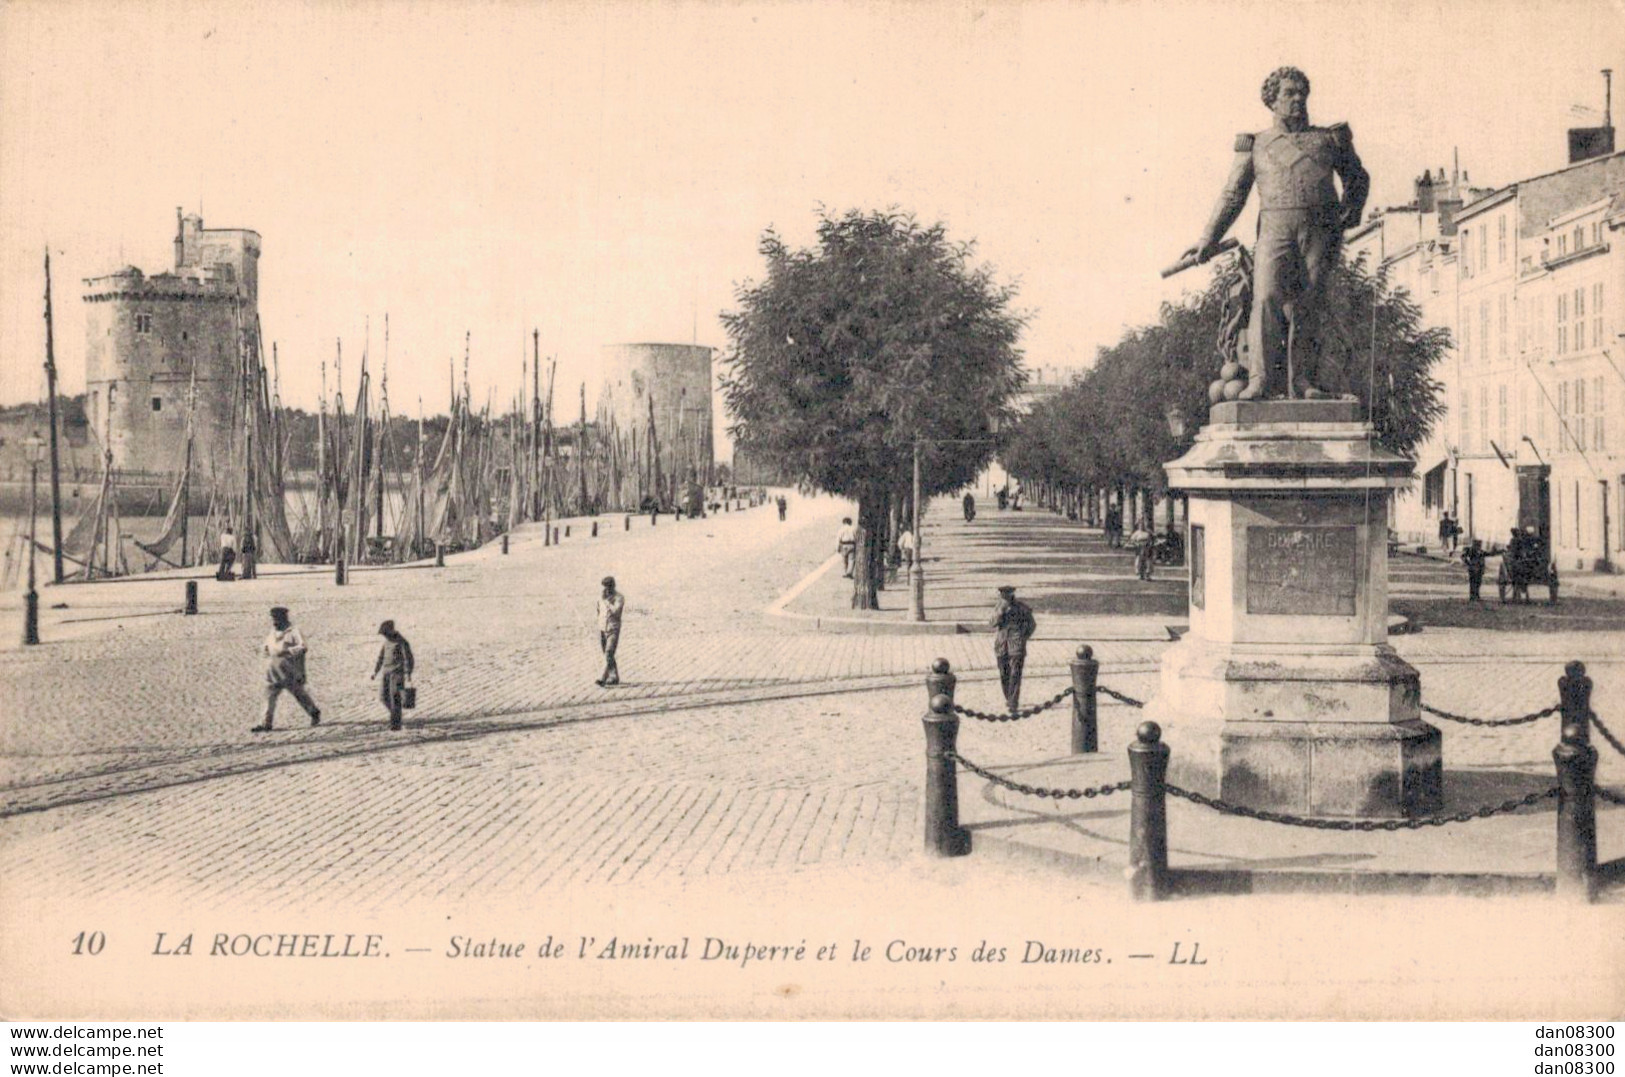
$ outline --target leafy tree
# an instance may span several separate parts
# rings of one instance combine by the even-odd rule
[[[1007,468],[1021,479],[1052,487],[1133,488],[1165,493],[1164,463],[1185,453],[1208,412],[1208,386],[1217,373],[1222,306],[1236,269],[1222,266],[1207,291],[1163,308],[1156,324],[1132,329],[1114,346],[1101,350],[1093,367],[1083,378],[1043,403],[1018,424],[1004,453]],[[1331,376],[1324,388],[1352,393],[1360,400],[1383,448],[1408,456],[1425,440],[1444,412],[1440,386],[1430,372],[1451,345],[1447,329],[1423,327],[1420,310],[1405,292],[1391,289],[1382,273],[1372,274],[1359,262],[1338,265],[1328,284],[1321,371]],[[1185,431],[1177,437],[1170,432],[1170,409]]]
[[[767,275],[737,288],[738,309],[721,315],[729,338],[724,389],[735,423],[729,428],[738,451],[779,468],[818,489],[858,501],[860,541],[853,607],[874,609],[889,521],[909,496],[913,446],[919,438],[925,496],[953,491],[972,481],[993,455],[992,431],[1010,415],[1008,402],[1024,381],[1017,342],[1026,317],[1011,309],[1015,286],[996,282],[992,268],[973,264],[973,245],[950,242],[943,224],[922,226],[912,215],[896,211],[820,213],[815,247],[793,250],[770,228],[759,241]]]

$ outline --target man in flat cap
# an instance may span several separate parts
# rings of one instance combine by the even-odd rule
[[[306,689],[306,644],[298,630],[292,625],[288,608],[279,606],[269,610],[273,628],[263,643],[262,651],[266,659],[266,706],[263,723],[250,729],[253,733],[272,731],[275,711],[280,694],[285,690],[291,694],[309,716],[311,726],[320,725],[321,711]]]
[[[391,730],[401,730],[405,689],[415,668],[414,656],[409,642],[398,631],[393,620],[385,620],[379,627],[379,633],[384,639],[372,676],[376,680],[382,672],[383,679],[380,686],[380,699],[388,711]]]
[[[616,582],[613,577],[605,576],[601,582],[602,592],[597,602],[596,609],[601,648],[606,663],[603,675],[595,682],[601,687],[608,687],[620,684],[616,656],[624,606],[624,595],[616,591]]]
[[[1253,300],[1246,338],[1248,383],[1240,393],[1241,400],[1327,397],[1316,338],[1324,303],[1323,290],[1338,257],[1343,231],[1359,224],[1371,181],[1354,148],[1351,130],[1344,122],[1323,128],[1308,124],[1309,77],[1295,67],[1280,67],[1265,78],[1261,98],[1276,120],[1265,132],[1237,135],[1232,171],[1207,227],[1184,256],[1199,263],[1214,257],[1225,234],[1243,210],[1255,181],[1261,195],[1257,242],[1254,254]],[[1334,175],[1341,183],[1341,194],[1334,184]]]
[[[1015,587],[1007,585],[998,587],[999,603],[989,623],[995,629],[994,648],[1002,688],[1009,709],[1012,713],[1019,709],[1019,696],[1027,642],[1036,630],[1036,623],[1031,609],[1015,597]]]

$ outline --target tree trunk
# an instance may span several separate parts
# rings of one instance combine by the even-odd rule
[[[854,584],[852,608],[863,610],[878,609],[878,582],[875,569],[885,527],[884,497],[873,492],[867,492],[859,496],[857,543],[853,576]]]

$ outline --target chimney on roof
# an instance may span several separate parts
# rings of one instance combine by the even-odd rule
[[[1615,133],[1611,120],[1611,69],[1601,69],[1605,82],[1605,123],[1602,127],[1572,128],[1568,130],[1569,163],[1574,164],[1586,160],[1612,154],[1615,148]]]
[[[1435,208],[1435,190],[1429,171],[1425,170],[1415,182],[1415,199],[1418,211],[1425,214],[1433,212]]]

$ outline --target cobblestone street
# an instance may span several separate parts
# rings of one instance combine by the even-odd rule
[[[598,539],[578,520],[560,547],[543,546],[540,530],[519,532],[507,557],[494,548],[451,558],[444,569],[359,570],[342,589],[325,573],[284,573],[224,586],[205,579],[200,617],[158,612],[181,591],[174,580],[47,589],[46,646],[0,653],[8,885],[87,898],[131,889],[202,899],[250,898],[271,907],[318,897],[360,907],[716,876],[784,877],[841,865],[898,863],[916,856],[920,840],[922,676],[933,657],[947,657],[961,677],[960,702],[991,710],[998,695],[988,635],[824,630],[766,610],[828,557],[843,504],[829,499],[794,499],[786,524],[766,507],[693,521],[604,520]],[[1104,549],[1097,534],[1043,513],[987,513],[969,527],[938,505],[926,532],[932,594],[973,614],[985,591],[1008,579],[1034,595],[1040,623],[1023,698],[1041,701],[1068,684],[1066,662],[1081,641],[1095,645],[1104,683],[1143,699],[1153,691],[1156,659],[1184,618],[1166,612],[1182,569],[1138,590],[1126,552]],[[1394,609],[1416,617],[1423,629],[1393,642],[1423,673],[1424,700],[1456,713],[1502,718],[1552,704],[1563,660],[1585,658],[1597,683],[1596,711],[1621,731],[1620,603],[1568,597],[1557,607],[1463,609],[1459,567],[1405,557],[1393,562]],[[311,686],[325,713],[317,730],[285,699],[274,734],[251,736],[262,700],[256,648],[266,629],[266,607],[286,604],[311,644]],[[1446,728],[1446,768],[1550,774],[1555,721],[1508,729]],[[368,677],[380,619],[393,616],[417,650],[421,704],[398,735],[388,732]],[[992,765],[1040,761],[1064,752],[1068,706],[1032,721],[964,731],[965,753]],[[592,608],[599,576],[613,573],[628,596],[620,689],[601,690]],[[1135,712],[1112,702],[1102,706],[1102,765],[1116,774]],[[1601,779],[1625,788],[1625,761],[1602,746]],[[1605,808],[1601,826],[1619,826],[1619,813]]]

